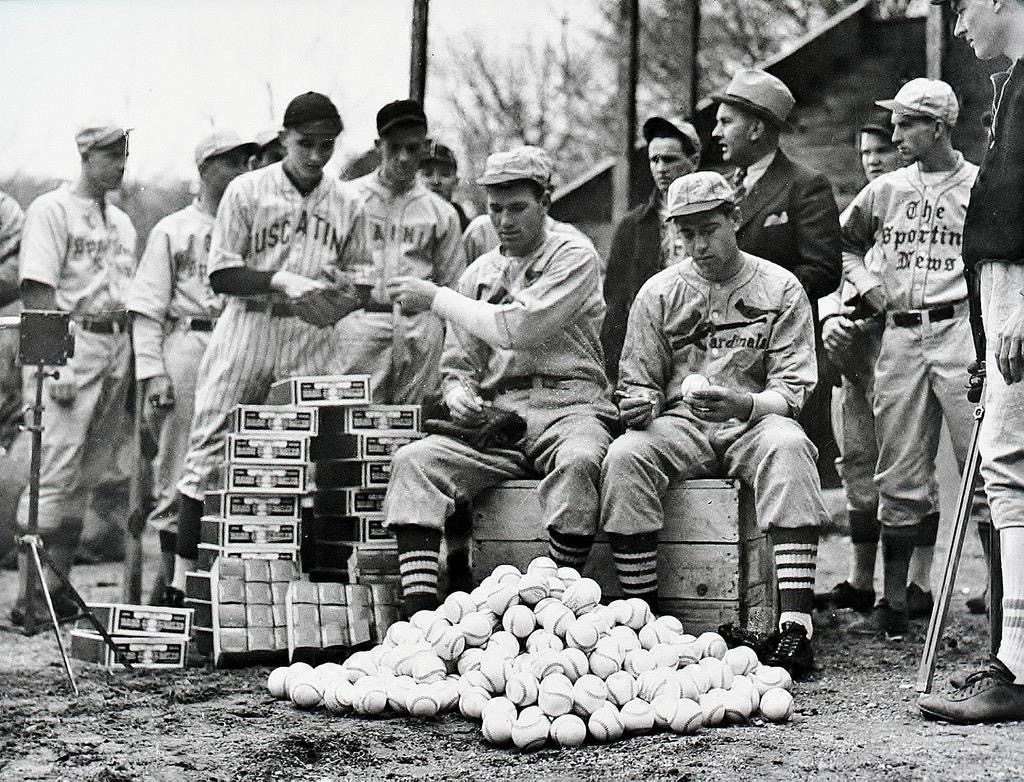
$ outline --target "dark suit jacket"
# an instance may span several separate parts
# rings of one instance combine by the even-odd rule
[[[793,162],[780,150],[764,173],[739,204],[741,219],[737,234],[738,246],[746,252],[771,261],[792,272],[801,282],[815,308],[817,299],[836,291],[840,282],[842,266],[842,251],[838,208],[829,182],[823,175]]]
[[[612,240],[604,284],[604,294],[607,308],[601,336],[608,378],[613,384],[617,381],[619,360],[621,355],[630,307],[643,284],[661,270],[660,199],[656,189],[647,202],[629,211],[615,228]]]

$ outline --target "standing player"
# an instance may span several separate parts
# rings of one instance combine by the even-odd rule
[[[338,341],[344,347],[340,370],[345,373],[369,373],[374,402],[416,404],[438,391],[438,367],[444,336],[442,321],[430,311],[413,314],[396,312],[383,287],[397,276],[413,275],[443,286],[455,284],[465,267],[457,214],[449,203],[425,187],[416,176],[426,148],[427,119],[419,102],[400,99],[384,106],[377,114],[378,148],[381,158],[380,168],[348,184],[365,213],[368,248],[372,254],[374,270],[369,280],[375,287],[367,305],[338,323]]]
[[[207,265],[215,214],[228,183],[246,170],[249,158],[257,148],[231,131],[218,130],[203,138],[195,147],[195,162],[199,170],[200,190],[196,202],[162,219],[152,230],[128,295],[128,308],[133,314],[133,339],[136,379],[139,383],[143,418],[158,443],[155,477],[156,505],[148,520],[159,534],[165,585],[171,583],[177,535],[178,499],[176,484],[182,470],[193,413],[198,369],[224,301],[210,286]],[[167,585],[162,601],[164,605],[184,606],[184,594]]]
[[[960,111],[952,88],[943,81],[919,78],[904,84],[893,100],[877,102],[892,112],[893,138],[904,158],[914,163],[873,181],[851,202],[843,227],[844,262],[874,273],[881,284],[867,294],[884,305],[886,324],[876,365],[874,408],[879,453],[875,479],[879,494],[885,596],[876,608],[871,626],[890,635],[900,635],[907,630],[909,561],[915,547],[933,548],[938,530],[931,487],[942,422],[947,424],[959,470],[963,470],[971,439],[972,407],[965,395],[972,342],[961,253],[964,218],[977,168],[952,148],[951,135]],[[984,499],[975,504],[975,519],[985,519]],[[870,270],[864,264],[870,250]]]
[[[60,310],[71,313],[75,326],[75,354],[58,378],[46,380],[46,407],[42,443],[38,512],[39,535],[57,568],[68,574],[83,526],[87,499],[114,460],[112,432],[123,424],[132,372],[125,293],[136,265],[136,232],[127,215],[108,201],[107,194],[121,186],[128,152],[128,131],[109,121],[82,128],[75,136],[81,160],[81,175],[74,181],[36,199],[27,211],[20,249],[19,272],[23,305],[28,309]],[[78,609],[48,570],[48,582],[58,616],[73,615]],[[14,624],[23,624],[25,595],[20,595],[11,616]],[[28,495],[24,491],[19,508],[19,524],[27,522]],[[25,388],[35,388],[33,371],[25,369]]]
[[[880,348],[884,302],[878,279],[861,264],[852,262],[844,271],[843,283],[839,290],[818,302],[823,342],[828,359],[842,372],[842,387],[833,397],[833,420],[840,422],[836,432],[840,447],[837,467],[846,493],[851,542],[850,575],[822,598],[833,607],[869,612],[875,604],[874,575],[880,532],[878,517],[878,493],[873,481],[878,454],[873,410],[874,384],[874,365]],[[899,167],[902,159],[892,139],[893,129],[887,112],[870,118],[858,130],[858,147],[862,168],[869,183]],[[908,612],[911,617],[928,616],[931,610],[930,579],[932,546],[915,547],[911,558]],[[938,510],[934,509],[926,518],[925,526],[931,528],[938,524]],[[843,225],[850,215],[848,208],[839,219]]]
[[[189,446],[178,488],[180,494],[177,551],[172,587],[184,591],[185,575],[196,559],[205,484],[219,462],[231,409],[238,404],[263,403],[274,380],[296,375],[320,374],[338,371],[333,324],[321,327],[303,320],[304,307],[309,298],[336,284],[342,268],[365,263],[364,241],[365,227],[356,203],[335,178],[323,174],[343,125],[334,104],[325,95],[309,92],[292,99],[285,112],[281,140],[287,154],[284,161],[239,176],[228,185],[217,212],[207,264],[212,290],[228,297],[199,368]]]
[[[448,322],[442,368],[444,399],[455,423],[469,427],[480,422],[487,400],[497,409],[515,411],[526,421],[525,439],[515,448],[477,448],[460,439],[432,434],[397,451],[385,503],[386,524],[397,536],[405,613],[437,605],[438,562],[444,521],[454,510],[456,499],[468,499],[503,480],[530,475],[534,470],[545,474],[538,491],[549,529],[549,555],[558,563],[579,568],[586,562],[597,525],[600,464],[610,438],[604,422],[615,415],[608,399],[598,334],[604,312],[597,255],[585,244],[545,229],[550,169],[547,156],[533,146],[490,155],[480,184],[486,186],[489,213],[501,237],[501,246],[473,262],[454,291],[414,277],[397,278],[389,283],[388,293],[410,311],[431,310]]]
[[[462,205],[453,199],[455,188],[458,182],[458,165],[453,151],[447,146],[432,140],[428,143],[427,151],[420,164],[419,174],[422,182],[426,187],[452,205],[458,215],[460,231],[465,231],[470,221]]]
[[[649,278],[678,259],[673,225],[665,219],[665,197],[671,183],[679,177],[696,170],[700,160],[701,142],[692,123],[655,116],[644,122],[642,133],[646,142],[650,169],[655,186],[648,201],[627,212],[615,229],[612,239],[604,288],[607,311],[602,329],[602,340],[607,374],[613,383],[617,378],[619,361],[630,307],[638,291]]]
[[[956,15],[956,35],[967,39],[979,59],[990,60],[1005,56],[1012,63],[1009,70],[992,76],[995,91],[989,145],[970,198],[965,222],[963,257],[972,282],[972,318],[982,316],[985,330],[975,346],[987,362],[984,420],[979,443],[982,457],[981,470],[991,506],[992,523],[999,532],[1003,589],[1002,635],[997,655],[948,695],[932,694],[921,699],[919,706],[926,717],[957,723],[1024,721],[1024,382],[1024,248],[1024,70],[1024,1],[955,0],[951,4]]]
[[[716,172],[696,172],[676,180],[669,189],[667,206],[684,246],[685,258],[651,278],[640,290],[631,310],[620,368],[618,388],[620,416],[630,429],[611,444],[602,468],[602,527],[608,534],[622,590],[657,606],[657,533],[663,525],[663,497],[671,480],[727,474],[753,487],[759,525],[767,528],[775,556],[779,589],[780,629],[766,663],[783,666],[795,676],[807,673],[814,664],[811,646],[814,572],[820,527],[827,516],[814,463],[815,449],[795,420],[816,380],[813,321],[810,305],[796,276],[776,265],[739,250],[735,236],[737,217],[732,187]],[[708,388],[688,393],[683,383],[695,372],[711,381]]]

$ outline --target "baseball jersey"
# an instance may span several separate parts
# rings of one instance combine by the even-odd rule
[[[791,272],[763,259],[742,252],[741,268],[730,280],[715,282],[702,277],[692,259],[687,257],[649,279],[639,291],[630,312],[620,366],[619,390],[625,393],[662,399],[665,411],[678,406],[682,415],[692,415],[682,397],[681,386],[686,375],[700,373],[714,384],[754,394],[771,389],[783,396],[793,417],[798,415],[817,381],[812,309],[800,282]]]
[[[284,172],[283,163],[279,162],[258,170],[239,175],[229,184],[219,206],[213,229],[208,264],[209,274],[222,269],[244,267],[259,271],[288,271],[311,278],[341,270],[355,271],[367,264],[364,221],[355,199],[338,180],[325,174],[310,194],[302,195]]]
[[[373,261],[373,272],[370,282],[379,285],[373,296],[381,303],[389,303],[379,284],[397,276],[412,276],[433,281],[440,286],[453,286],[465,269],[466,263],[460,240],[461,236],[457,214],[450,204],[417,181],[411,188],[403,193],[395,194],[381,182],[378,170],[345,184],[355,195],[365,216],[368,249]]]
[[[818,317],[821,322],[832,315],[840,315],[844,316],[852,314],[853,308],[847,304],[856,296],[882,284],[867,267],[871,265],[870,258],[874,248],[869,248],[862,261],[858,258],[844,259],[842,283],[836,291],[818,300]],[[845,224],[852,208],[849,204],[840,216],[840,223]]]
[[[76,194],[70,185],[66,184],[33,200],[26,213],[19,258],[19,278],[45,284],[55,289],[57,307],[64,311],[82,315],[94,315],[125,308],[127,289],[136,266],[136,232],[128,216],[107,200],[103,212],[96,200]]]
[[[500,239],[489,215],[483,214],[474,218],[464,232],[462,242],[467,262],[471,263],[487,252],[499,246]],[[545,230],[549,233],[559,234],[575,238],[587,246],[597,254],[593,244],[587,236],[574,226],[568,223],[557,221],[547,215],[545,222]],[[598,257],[602,273],[604,272],[604,262]]]
[[[211,242],[214,216],[200,208],[198,201],[160,220],[152,230],[128,293],[127,308],[160,322],[190,318],[214,319],[223,310],[223,300],[210,286],[207,267],[207,260]]]
[[[881,282],[890,309],[899,311],[933,307],[961,301],[968,295],[962,257],[963,226],[971,191],[978,169],[956,152],[957,162],[952,170],[941,172],[922,172],[917,163],[883,175],[867,185],[853,200],[842,221],[844,267],[862,268],[874,274]]]
[[[446,392],[454,383],[462,383],[479,390],[493,390],[505,378],[542,375],[591,381],[603,392],[607,385],[599,336],[605,310],[597,256],[589,246],[564,234],[548,233],[542,245],[527,258],[505,256],[496,247],[471,264],[459,281],[457,290],[467,297],[501,306],[497,323],[508,336],[506,347],[494,348],[455,323],[449,321],[441,363],[442,384]]]

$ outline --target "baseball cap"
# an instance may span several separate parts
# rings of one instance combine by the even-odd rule
[[[320,93],[310,91],[293,98],[289,103],[285,111],[283,122],[283,128],[297,128],[303,125],[316,122],[326,122],[335,135],[340,134],[343,129],[343,123],[335,105],[327,96]]]
[[[269,127],[256,133],[254,137],[254,142],[260,150],[261,150],[270,144],[278,141],[280,137],[280,129],[276,127]]]
[[[890,139],[894,131],[891,121],[891,113],[880,111],[876,109],[862,122],[858,129],[860,133],[875,133]]]
[[[400,125],[420,125],[427,128],[427,119],[421,104],[417,101],[410,99],[403,99],[390,102],[381,108],[376,115],[376,125],[379,136]]]
[[[959,104],[951,86],[944,81],[922,77],[913,79],[902,86],[892,100],[876,101],[876,105],[896,113],[923,115],[939,120],[949,125],[955,125],[959,115]]]
[[[667,217],[678,217],[710,211],[724,204],[734,204],[734,190],[721,174],[711,171],[701,171],[685,175],[674,180],[669,187],[666,200]]]
[[[224,129],[216,129],[198,142],[195,148],[195,162],[198,168],[207,160],[237,149],[244,149],[247,154],[254,154],[259,148],[255,142],[243,140],[239,134],[232,130]]]
[[[131,129],[122,127],[115,122],[106,119],[85,123],[77,129],[75,139],[79,153],[84,154],[92,149],[101,148],[113,145],[119,142],[126,143]]]
[[[420,165],[421,168],[431,164],[440,164],[449,166],[456,170],[458,166],[457,161],[453,152],[448,146],[439,143],[431,139],[428,143],[427,152]]]
[[[692,155],[701,152],[702,145],[698,134],[694,126],[686,120],[674,118],[667,118],[659,116],[652,116],[643,123],[642,130],[643,139],[649,144],[653,138],[659,137],[678,138],[683,144],[685,154]]]
[[[550,186],[552,174],[552,165],[550,157],[543,149],[535,146],[521,146],[511,150],[492,154],[487,158],[483,175],[475,181],[480,185],[496,185],[516,181],[527,180],[536,182],[546,189]]]
[[[788,87],[779,79],[763,70],[751,69],[741,69],[735,73],[725,91],[711,97],[712,101],[737,106],[745,109],[780,126],[786,126],[788,117],[795,105],[795,99]]]

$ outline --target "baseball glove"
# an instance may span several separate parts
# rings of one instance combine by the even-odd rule
[[[480,424],[468,425],[442,418],[428,419],[423,423],[425,432],[443,435],[461,440],[478,450],[503,449],[514,448],[524,438],[526,431],[526,421],[515,412],[489,407],[484,407]]]
[[[353,285],[345,283],[334,283],[329,287],[310,293],[291,303],[291,307],[296,316],[310,324],[321,328],[333,325],[352,312],[363,306]]]

